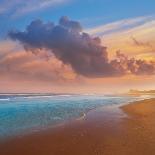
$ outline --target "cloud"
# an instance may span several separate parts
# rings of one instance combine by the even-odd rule
[[[116,33],[119,33],[125,31],[130,30],[143,25],[154,20],[155,18],[155,16],[151,15],[153,16],[149,15],[151,16],[144,16],[133,18],[125,19],[121,20],[106,24],[97,26],[92,28],[86,29],[86,32],[92,35],[96,35],[100,36],[105,35],[112,35]]]
[[[58,83],[66,83],[74,81],[75,83],[77,77],[76,75],[69,66],[62,64],[63,63],[54,57],[52,57],[46,61],[45,62],[47,53],[46,51],[40,51],[37,56],[32,53],[23,51],[20,52],[17,52],[8,54],[4,56],[4,57],[0,59],[0,68],[1,76],[9,77],[12,79],[20,80],[37,81],[55,82]]]
[[[139,59],[132,58],[128,58],[127,56],[123,54],[119,51],[116,52],[116,57],[117,59],[111,61],[111,64],[117,68],[122,72],[127,74],[128,72],[133,74],[136,75],[154,75],[155,73],[155,62],[151,61],[147,61]]]
[[[102,46],[101,41],[99,37],[91,37],[89,34],[82,31],[82,27],[79,22],[70,20],[68,17],[62,17],[57,25],[51,22],[45,23],[40,20],[34,20],[27,26],[26,30],[22,32],[18,31],[10,31],[9,35],[11,39],[20,41],[22,43],[26,50],[36,51],[42,49],[49,50],[56,58],[60,60],[63,64],[70,65],[75,72],[80,75],[97,78],[98,77],[106,77],[121,76],[127,74],[134,74],[138,75],[149,74],[155,74],[155,62],[148,62],[144,60],[137,60],[133,58],[128,58],[124,55],[119,52],[116,53],[116,58],[113,60],[109,60],[107,51],[107,47]]]
[[[11,53],[13,53],[19,51],[20,52],[22,48],[23,50],[23,47],[19,44],[16,43],[16,42],[9,40],[1,40],[0,43],[0,59]]]
[[[104,25],[98,26],[88,30],[86,31],[91,33],[90,34],[94,36],[98,36],[99,35],[104,45],[108,47],[108,50],[111,58],[115,56],[115,52],[118,50],[125,51],[125,53],[131,57],[134,57],[138,59],[153,60],[155,60],[155,39],[154,41],[155,35],[155,16],[151,15],[153,16],[149,16],[139,17],[123,20],[118,21]],[[131,38],[134,37],[141,45],[137,46],[136,42]]]
[[[0,14],[8,13],[12,13],[12,16],[15,17],[23,15],[28,13],[37,11],[56,6],[56,5],[60,5],[69,1],[70,0],[33,0],[29,1],[17,0],[11,0],[13,1],[7,0],[2,0],[0,8]]]
[[[138,40],[134,37],[132,36],[131,38],[134,44],[134,45],[139,46],[146,47],[153,48],[151,44],[148,42],[143,42]]]

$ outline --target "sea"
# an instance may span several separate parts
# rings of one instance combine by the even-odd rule
[[[62,123],[68,121],[80,118],[82,116],[87,115],[88,112],[94,109],[101,108],[99,107],[105,108],[111,106],[119,106],[131,102],[148,98],[150,96],[139,96],[117,95],[107,95],[85,94],[47,94],[0,94],[0,140],[3,140],[27,133],[45,129],[49,127],[53,127]]]

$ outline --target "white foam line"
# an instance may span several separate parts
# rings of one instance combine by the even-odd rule
[[[0,99],[0,101],[10,101],[10,99],[8,98],[4,99]]]

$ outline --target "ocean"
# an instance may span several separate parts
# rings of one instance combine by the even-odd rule
[[[60,94],[0,94],[0,138],[1,140],[5,139],[10,138],[17,135],[44,129],[57,125],[66,121],[73,120],[87,114],[88,111],[92,110],[97,108],[110,106],[119,105],[146,98],[148,96],[141,96],[137,97],[129,96],[116,96],[94,95],[80,95]]]

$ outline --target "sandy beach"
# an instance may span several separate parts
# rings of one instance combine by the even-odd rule
[[[103,109],[97,110],[89,113],[85,118],[79,119],[75,121],[69,122],[54,128],[48,130],[14,138],[8,141],[4,142],[0,144],[0,155],[154,155],[155,153],[155,99],[146,99],[148,100],[139,101],[123,106],[119,108],[110,108],[104,111]]]

